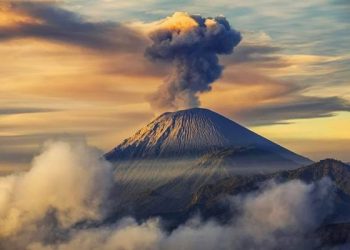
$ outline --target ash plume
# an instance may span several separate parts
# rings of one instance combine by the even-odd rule
[[[206,18],[199,15],[192,15],[182,12],[176,12],[171,16],[160,22],[155,29],[149,34],[152,44],[146,48],[145,55],[148,59],[170,64],[172,68],[171,72],[163,83],[154,94],[151,95],[149,99],[152,107],[157,110],[177,110],[183,108],[195,107],[200,105],[198,94],[204,92],[210,91],[212,83],[220,77],[224,66],[219,64],[219,60],[218,55],[232,53],[234,48],[241,40],[241,36],[239,32],[231,28],[229,23],[225,17],[221,16],[213,18]]]

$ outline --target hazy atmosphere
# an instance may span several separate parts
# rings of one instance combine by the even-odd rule
[[[350,249],[350,8],[350,2],[346,0],[289,1],[281,0],[216,0],[139,0],[0,0],[0,250],[256,250],[314,250],[335,250]]]
[[[7,172],[27,166],[45,140],[55,138],[86,139],[88,143],[104,150],[111,148],[152,119],[161,111],[196,105],[214,110],[248,127],[258,133],[314,160],[331,157],[349,162],[350,134],[348,130],[350,125],[349,42],[349,5],[347,1],[335,0],[323,0],[300,2],[274,1],[191,1],[122,1],[114,0],[86,1],[74,0],[70,1],[2,1],[0,7],[0,52],[1,56],[0,103],[0,160],[1,170]],[[155,32],[162,34],[176,24],[175,16],[188,15],[184,12],[210,17],[224,16],[237,34],[220,35],[223,44],[216,44],[219,50],[201,54],[211,65],[211,71],[199,81],[194,74],[186,75],[185,67],[176,69],[183,74],[175,76],[176,67],[171,61],[186,60],[189,65],[204,63],[200,57],[195,56],[197,62],[182,58],[180,54],[174,60],[170,46],[161,56],[155,52]],[[181,82],[181,77],[194,79],[198,84],[187,89]],[[183,29],[191,28],[191,22],[182,21]],[[186,49],[195,46],[189,43],[181,48],[186,56]],[[169,88],[169,82],[175,83],[177,90]],[[209,37],[204,43],[209,46]],[[173,98],[172,103],[163,103]]]

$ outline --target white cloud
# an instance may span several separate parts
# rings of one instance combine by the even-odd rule
[[[105,202],[113,181],[112,171],[110,165],[106,162],[99,159],[99,154],[96,149],[88,148],[83,143],[70,144],[66,142],[54,142],[46,144],[42,154],[36,157],[33,162],[30,171],[20,175],[14,175],[0,178],[0,219],[1,223],[0,236],[7,236],[15,234],[28,227],[35,228],[35,223],[43,219],[50,211],[55,213],[59,225],[66,228],[82,220],[88,219],[93,220],[101,219],[105,210],[106,206]]]
[[[234,249],[309,249],[315,242],[311,239],[305,239],[304,236],[317,228],[332,209],[332,184],[327,178],[312,184],[306,184],[300,181],[292,181],[280,184],[273,182],[268,183],[258,191],[228,198],[235,210],[235,216],[231,222],[222,225],[214,221],[203,222],[196,218],[191,219],[171,232],[164,231],[158,218],[151,218],[140,225],[132,218],[124,218],[112,225],[103,223],[103,219],[109,208],[108,196],[114,181],[111,166],[101,158],[98,151],[81,143],[70,144],[62,141],[46,144],[44,151],[34,159],[32,168],[27,173],[0,178],[0,248],[5,250],[10,249],[49,250],[74,250],[78,249],[91,250],[97,249],[106,250],[192,250],[199,249],[204,250],[219,249],[223,250]],[[98,222],[94,225],[88,224],[77,226],[76,222],[91,221]]]

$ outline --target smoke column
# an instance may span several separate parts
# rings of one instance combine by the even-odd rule
[[[171,16],[160,22],[154,30],[149,34],[152,44],[146,48],[145,55],[149,60],[171,64],[172,70],[164,82],[154,94],[150,96],[150,102],[153,109],[160,110],[175,110],[199,106],[198,93],[210,91],[212,83],[221,76],[223,66],[219,64],[218,54],[229,54],[233,52],[233,48],[241,41],[241,36],[239,32],[231,28],[225,17],[221,16],[213,18],[205,18],[198,15],[192,15],[182,12],[176,12]]]

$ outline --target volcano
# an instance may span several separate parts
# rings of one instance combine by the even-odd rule
[[[164,113],[109,152],[104,157],[114,165],[116,182],[115,194],[118,198],[118,203],[115,208],[117,214],[130,215],[141,218],[166,214],[179,215],[191,204],[192,196],[205,186],[215,183],[222,179],[238,174],[253,174],[258,173],[262,174],[299,167],[312,163],[311,161],[276,144],[215,112],[200,108],[191,109]]]
[[[114,213],[110,220],[130,215],[140,221],[144,221],[150,218],[158,217],[164,220],[164,227],[172,230],[194,216],[200,215],[203,220],[215,219],[222,223],[229,221],[236,215],[231,203],[224,202],[227,197],[256,191],[260,189],[263,183],[271,181],[281,183],[296,180],[300,180],[307,183],[313,183],[326,179],[331,180],[334,184],[335,195],[333,212],[328,216],[326,221],[314,234],[321,238],[321,244],[337,244],[347,242],[349,233],[350,186],[347,181],[350,175],[350,166],[334,159],[328,159],[315,163],[259,135],[223,116],[207,109],[195,108],[191,109],[164,113],[105,155],[105,158],[114,164],[115,170],[116,185],[114,195],[118,198],[113,208]]]
[[[232,166],[247,166],[255,164],[262,166],[269,166],[276,165],[290,167],[297,167],[311,163],[311,161],[278,145],[217,113],[207,109],[197,108],[185,110],[174,112],[168,112],[161,115],[131,137],[125,140],[121,144],[105,155],[106,159],[113,162],[124,160],[177,159],[193,159],[205,156],[210,159],[225,158],[225,164],[232,164]]]
[[[224,224],[234,219],[238,212],[227,199],[234,196],[258,191],[268,183],[283,183],[295,180],[299,180],[308,183],[316,183],[322,181],[332,181],[335,195],[332,211],[322,223],[321,227],[307,237],[316,237],[322,246],[341,244],[349,241],[349,232],[350,186],[347,182],[350,174],[350,166],[334,159],[328,159],[315,163],[255,133],[233,121],[208,109],[194,108],[192,109],[164,113],[109,152],[105,156],[115,167],[116,185],[112,196],[118,197],[112,207],[113,214],[107,221],[114,221],[119,218],[130,216],[141,222],[151,218],[161,218],[162,226],[170,231],[175,229],[195,216],[204,221],[213,219]]]

